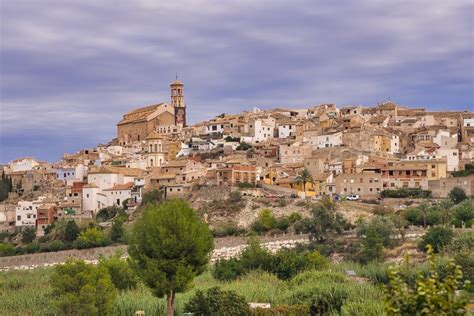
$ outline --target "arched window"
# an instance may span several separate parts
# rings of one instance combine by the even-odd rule
[[[152,144],[150,144],[150,148],[149,151],[151,154],[152,150]]]
[[[153,159],[150,159],[150,167],[153,167]]]
[[[155,152],[159,151],[158,150],[158,146],[159,145],[155,144]]]

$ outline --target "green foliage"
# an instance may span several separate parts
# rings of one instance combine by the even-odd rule
[[[305,193],[306,189],[306,185],[307,183],[312,184],[314,184],[314,180],[312,176],[310,171],[305,167],[295,178],[295,183],[298,184],[302,184],[303,186],[303,190]]]
[[[240,143],[236,149],[236,150],[241,151],[246,151],[251,148],[253,147],[249,144],[245,142],[240,142]]]
[[[326,239],[328,233],[331,232],[341,233],[347,224],[343,216],[335,210],[334,202],[329,198],[324,198],[317,204],[312,206],[311,212],[312,214],[312,219],[304,219],[297,223],[295,223],[295,231],[298,231],[306,233],[310,233],[310,239],[315,241],[322,242]]]
[[[431,245],[435,253],[441,252],[442,248],[450,244],[453,238],[454,234],[453,230],[449,228],[439,226],[431,227],[422,238],[419,244],[419,250],[426,250],[428,245]]]
[[[392,190],[390,189],[384,190],[380,193],[382,198],[430,198],[431,196],[431,191],[427,190],[423,190],[415,188],[400,188],[402,189],[398,189]]]
[[[247,272],[244,268],[241,262],[238,258],[231,258],[227,260],[220,260],[215,263],[212,269],[212,274],[215,279],[223,281],[227,281],[234,280],[243,275]]]
[[[360,221],[357,226],[357,233],[359,237],[365,236],[370,232],[374,233],[380,237],[383,243],[383,246],[390,246],[391,242],[391,237],[393,233],[394,227],[393,223],[389,217],[381,216],[376,216],[371,218],[370,222],[364,219]]]
[[[268,231],[275,228],[276,226],[277,221],[272,212],[270,209],[265,209],[261,211],[260,212],[257,219],[252,225],[252,230],[256,231],[257,232],[263,232]]]
[[[111,240],[114,242],[119,242],[123,241],[123,239],[125,232],[123,225],[124,223],[123,219],[119,218],[120,219],[115,220],[112,226],[111,231]]]
[[[276,254],[272,254],[261,246],[255,237],[250,237],[248,247],[242,253],[239,258],[233,258],[226,260],[221,260],[216,263],[213,268],[212,273],[215,278],[219,280],[233,280],[253,270],[263,270],[276,275],[279,279],[288,280],[303,270],[313,269],[320,270],[329,267],[329,260],[316,251],[312,252],[308,252],[300,249],[288,249],[284,248],[279,250]]]
[[[242,200],[242,196],[240,192],[241,191],[232,191],[234,192],[230,192],[229,196],[228,201],[232,203],[240,203]]]
[[[463,189],[459,187],[455,187],[449,192],[448,196],[452,201],[454,204],[458,204],[463,201],[467,199],[468,199],[468,197]]]
[[[136,288],[139,280],[135,272],[129,265],[127,261],[121,259],[121,253],[117,253],[112,256],[108,258],[101,257],[99,260],[99,267],[105,268],[109,274],[112,282],[116,289],[123,291]]]
[[[225,315],[231,316],[250,315],[250,308],[244,297],[241,296],[232,291],[224,291],[217,287],[214,287],[209,289],[205,292],[198,290],[194,296],[187,302],[184,308],[185,311],[193,313],[197,315]]]
[[[243,183],[239,183],[238,186],[241,189],[253,188],[256,187],[252,184],[247,182],[241,182]]]
[[[74,243],[75,247],[79,249],[82,249],[96,247],[101,247],[106,246],[110,244],[110,239],[107,238],[102,230],[96,227],[91,227],[81,232],[79,236]]]
[[[27,244],[33,242],[33,241],[36,237],[36,229],[32,227],[27,227],[22,230],[22,242]]]
[[[133,227],[128,250],[132,265],[139,276],[150,289],[155,296],[160,297],[167,295],[168,302],[171,310],[174,310],[174,301],[175,293],[187,291],[192,282],[194,277],[204,272],[214,245],[212,235],[206,224],[199,219],[196,213],[184,200],[170,200],[158,205],[150,204],[145,208],[142,217],[137,220]]]
[[[465,200],[453,208],[452,215],[453,217],[452,222],[456,227],[460,227],[464,224],[466,227],[470,227],[474,225],[474,205],[473,201],[467,200]]]
[[[244,235],[246,232],[246,230],[237,226],[234,224],[226,224],[226,225],[213,229],[213,233],[214,237],[237,236]]]
[[[364,236],[362,240],[362,250],[359,256],[359,260],[363,263],[367,263],[371,261],[382,261],[383,259],[384,239],[380,232],[373,226],[369,226],[365,231]]]
[[[56,307],[59,313],[65,315],[110,315],[113,302],[115,298],[116,294],[114,287],[111,281],[110,276],[104,268],[91,265],[83,262],[71,259],[64,264],[56,266],[51,279],[52,294],[53,300],[51,301],[52,305]]]
[[[70,242],[72,242],[76,240],[80,233],[80,229],[79,227],[74,220],[69,220],[66,225],[65,227],[64,236],[64,240]]]
[[[160,191],[156,189],[144,193],[142,196],[141,206],[145,206],[150,203],[160,203],[163,199],[163,193]]]
[[[291,290],[286,300],[288,304],[304,304],[310,307],[310,315],[336,315],[341,313],[345,310],[346,315],[352,309],[359,310],[363,310],[362,304],[372,303],[366,306],[364,311],[368,313],[359,315],[382,315],[383,307],[381,303],[382,297],[373,286],[365,284],[360,284],[356,282],[348,280],[344,274],[338,272],[328,271],[308,271],[300,274],[290,281],[290,286]]]
[[[15,254],[15,250],[13,244],[9,243],[5,243],[1,242],[0,245],[0,256],[10,256]]]
[[[465,165],[465,169],[463,170],[456,171],[452,173],[454,177],[463,177],[468,176],[474,174],[474,163],[470,163],[472,164],[467,164]]]
[[[288,219],[291,225],[292,224],[293,224],[302,219],[302,217],[300,213],[298,212],[293,212],[289,215]]]
[[[113,206],[107,207],[100,210],[99,211],[96,216],[96,221],[101,222],[107,221],[117,216],[126,217],[126,214],[123,208],[122,208],[115,205]]]
[[[388,271],[389,279],[389,283],[386,288],[385,307],[387,315],[466,315],[466,306],[469,300],[466,290],[470,287],[470,281],[462,282],[463,275],[460,267],[455,264],[454,260],[449,261],[444,277],[440,276],[436,268],[436,258],[431,248],[432,247],[428,247],[428,258],[430,265],[430,272],[427,276],[420,273],[417,277],[416,281],[413,285],[409,283],[403,278],[398,269],[390,267]],[[457,293],[458,289],[462,291]]]
[[[11,177],[7,176],[2,169],[2,175],[0,179],[0,202],[2,202],[8,198],[8,193],[12,192],[13,188],[12,181]]]

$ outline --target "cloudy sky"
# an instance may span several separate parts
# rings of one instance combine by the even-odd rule
[[[268,108],[280,106],[299,108],[322,103],[373,105],[378,102],[390,99],[400,104],[427,107],[434,110],[460,109],[474,110],[474,8],[472,0],[380,1],[264,1],[248,0],[232,1],[94,0],[88,1],[0,0],[1,35],[0,40],[0,163],[22,156],[31,156],[56,162],[64,152],[72,152],[112,139],[122,114],[132,108],[169,100],[169,84],[177,73],[184,83],[189,122],[193,123],[224,112],[233,113],[254,107]]]

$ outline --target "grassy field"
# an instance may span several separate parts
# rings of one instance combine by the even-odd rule
[[[232,290],[243,296],[250,302],[268,302],[274,304],[297,304],[307,299],[306,293],[312,293],[312,295],[327,295],[328,290],[336,294],[344,290],[343,296],[349,296],[346,308],[357,308],[357,304],[374,304],[374,310],[382,311],[382,291],[380,287],[369,284],[360,284],[356,282],[347,280],[343,274],[334,271],[319,272],[309,271],[296,276],[293,280],[286,282],[278,279],[274,276],[265,272],[255,271],[239,279],[231,282],[221,282],[214,279],[208,271],[194,280],[194,287],[187,292],[177,295],[177,309],[180,315],[184,305],[197,289],[206,289],[214,286],[218,286],[225,290]],[[13,271],[0,273],[0,315],[55,315],[49,304],[51,299],[49,281],[53,269],[49,268],[30,271]],[[141,285],[137,289],[119,293],[114,304],[114,315],[133,315],[138,310],[144,310],[147,315],[164,315],[165,299],[158,299],[152,296],[146,288]]]

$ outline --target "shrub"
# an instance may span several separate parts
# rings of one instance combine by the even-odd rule
[[[64,240],[70,242],[71,242],[75,241],[78,236],[80,232],[80,230],[78,226],[74,220],[69,220],[66,225],[64,235]]]
[[[254,188],[254,185],[250,183],[246,182],[242,182],[244,183],[240,183],[239,182],[238,187],[242,189],[250,188]]]
[[[390,267],[388,272],[389,276],[389,284],[386,288],[385,306],[388,315],[466,315],[466,306],[470,298],[465,291],[469,289],[470,283],[462,281],[462,272],[460,267],[455,264],[454,260],[449,261],[443,278],[436,269],[437,263],[436,258],[430,246],[428,249],[428,257],[430,265],[430,269],[429,273],[425,275],[419,274],[416,278],[416,282],[411,284],[405,280],[397,269]]]
[[[394,229],[394,225],[390,218],[382,216],[374,216],[368,223],[365,219],[358,222],[357,229],[357,233],[359,237],[366,236],[370,230],[372,234],[376,234],[380,237],[382,241],[384,246],[389,246],[391,243],[391,236]]]
[[[39,251],[40,249],[40,247],[38,243],[37,242],[33,242],[25,246],[26,249],[26,252],[29,254],[35,253]]]
[[[10,256],[15,254],[15,249],[13,245],[14,244],[6,243],[0,243],[0,256]]]
[[[231,258],[227,260],[220,260],[215,263],[212,269],[212,274],[215,279],[223,281],[227,281],[234,280],[246,273],[246,271],[243,266],[240,260],[236,258]]]
[[[216,287],[214,287],[209,289],[205,292],[201,290],[196,291],[196,294],[185,304],[184,311],[193,313],[197,315],[216,315],[241,316],[250,315],[250,308],[244,297],[241,296],[232,291],[224,291]]]
[[[107,207],[100,210],[99,211],[96,216],[97,221],[101,222],[110,220],[111,219],[117,216],[127,217],[126,216],[126,214],[123,208],[114,205],[114,206]]]
[[[472,201],[466,200],[454,207],[453,212],[453,219],[452,223],[457,227],[461,227],[463,223],[466,227],[471,227],[474,223],[474,205]]]
[[[229,199],[228,197],[229,202],[234,203],[240,203],[242,200],[242,196],[240,192],[238,191],[234,191],[229,194]]]
[[[446,246],[451,243],[454,235],[453,230],[449,228],[438,226],[434,227],[431,227],[422,238],[419,244],[419,249],[424,251],[428,250],[425,248],[429,245],[431,245],[435,253],[440,252],[444,246]]]
[[[27,244],[32,242],[36,237],[36,232],[35,228],[30,227],[26,227],[22,232],[22,242]]]
[[[277,221],[275,217],[273,215],[272,211],[268,209],[265,209],[260,212],[258,217],[256,221],[252,224],[252,230],[253,230],[260,233],[268,231],[272,229],[276,228]]]
[[[85,230],[85,231],[81,232],[79,236],[74,243],[76,248],[81,249],[96,247],[101,247],[106,246],[110,244],[110,240],[104,235],[103,231],[96,227],[92,227]]]
[[[293,212],[289,215],[288,219],[291,225],[292,224],[293,224],[302,219],[302,217],[300,213],[298,212]]]
[[[246,230],[237,226],[234,224],[228,224],[221,227],[219,227],[213,230],[213,235],[216,237],[235,236],[239,236],[242,235],[246,233]]]
[[[282,231],[286,232],[289,226],[290,226],[290,222],[288,218],[286,217],[280,217],[282,218],[277,218],[276,221],[275,228],[276,228]]]
[[[249,237],[248,245],[242,253],[240,259],[242,263],[243,268],[248,271],[249,270],[260,269],[264,270],[269,271],[272,263],[272,255],[265,249],[260,245],[258,238],[254,237]]]
[[[126,260],[122,260],[120,252],[108,258],[103,257],[99,259],[99,267],[103,267],[107,270],[116,289],[121,290],[127,290],[136,288],[139,280],[137,276]]]
[[[452,201],[454,204],[458,204],[463,201],[467,199],[468,199],[468,197],[463,189],[459,187],[455,187],[449,192],[448,196]]]
[[[245,142],[241,142],[236,149],[236,150],[241,151],[245,151],[253,147],[249,144]]]
[[[359,256],[359,260],[363,263],[367,263],[371,261],[383,261],[383,248],[384,250],[383,242],[384,240],[380,233],[377,231],[375,227],[369,227],[365,233],[362,242],[362,250]]]
[[[277,252],[274,257],[272,261],[271,268],[270,272],[274,273],[279,279],[287,280],[290,279],[300,272],[308,268],[309,264],[306,256],[299,253],[293,249],[282,249]]]
[[[52,289],[52,305],[56,307],[59,313],[65,315],[106,315],[110,314],[113,302],[115,298],[116,294],[114,287],[111,281],[110,276],[104,268],[94,266],[78,260],[70,259],[64,264],[56,266],[50,281]]]
[[[66,244],[59,240],[55,240],[48,242],[40,246],[40,250],[43,252],[54,252],[66,249],[70,247],[66,246],[69,244]]]
[[[431,197],[431,191],[428,190],[414,189],[401,188],[401,189],[392,190],[390,189],[384,190],[380,193],[382,198],[427,198]]]
[[[158,203],[162,201],[163,197],[163,193],[160,191],[156,189],[144,193],[142,196],[141,206],[145,206],[150,203]]]
[[[111,240],[114,242],[119,242],[123,241],[123,239],[125,232],[123,225],[124,223],[123,219],[119,218],[120,219],[115,220],[113,225],[111,229]]]

